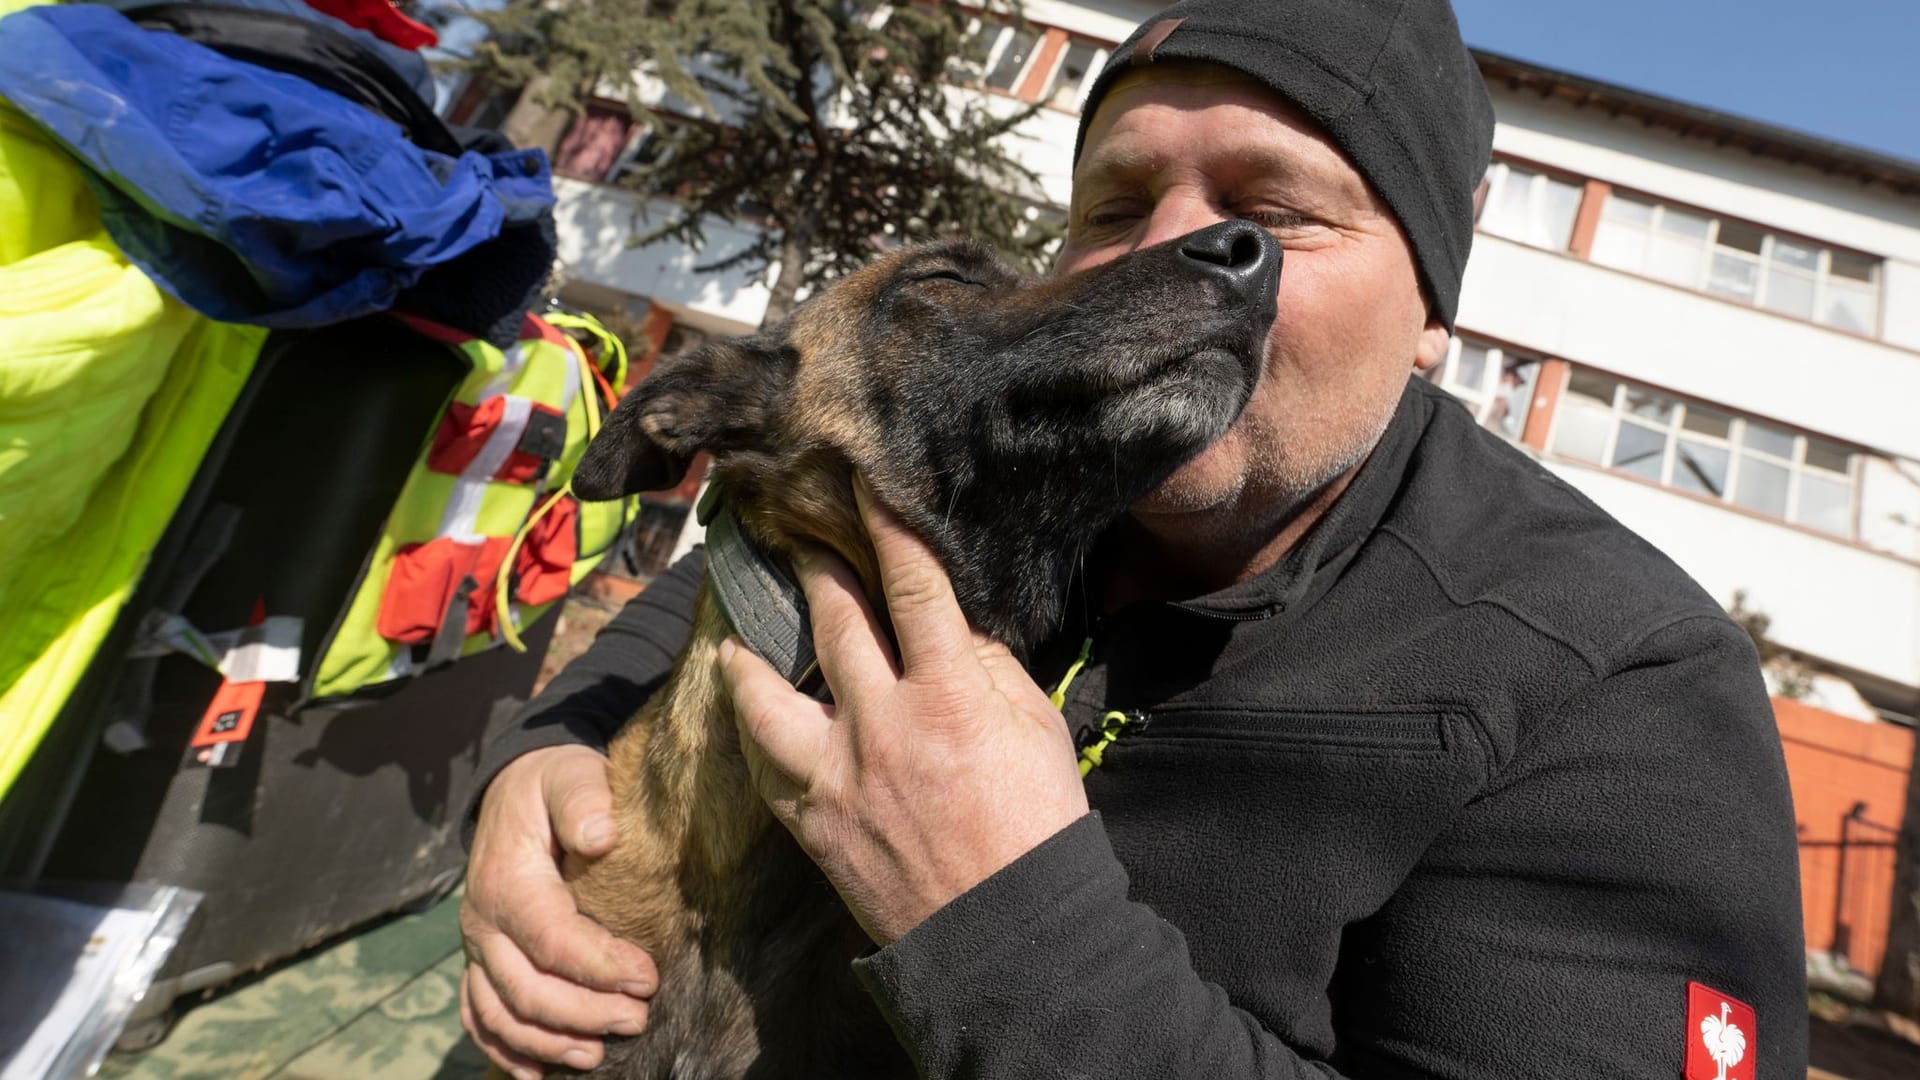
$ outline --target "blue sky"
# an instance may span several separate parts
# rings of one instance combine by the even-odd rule
[[[1469,45],[1637,89],[1733,113],[1920,162],[1920,0],[1452,0]]]

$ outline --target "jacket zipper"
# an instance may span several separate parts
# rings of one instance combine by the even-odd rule
[[[1193,710],[1190,721],[1182,718],[1183,708],[1161,713],[1165,722],[1158,737],[1162,741],[1178,740],[1278,744],[1313,743],[1331,748],[1444,750],[1439,716],[1432,714],[1383,712],[1378,714],[1330,715],[1288,710]],[[1269,721],[1263,724],[1250,722],[1234,723],[1221,721],[1221,714]]]

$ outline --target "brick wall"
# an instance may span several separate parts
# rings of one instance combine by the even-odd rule
[[[1780,697],[1773,702],[1783,743],[1799,830],[1804,915],[1808,949],[1843,953],[1853,968],[1870,975],[1877,972],[1884,951],[1893,876],[1893,833],[1856,823],[1846,828],[1845,875],[1841,865],[1843,820],[1857,804],[1865,804],[1858,816],[1868,822],[1898,828],[1904,815],[1908,771],[1912,763],[1914,731],[1891,724],[1861,722]]]

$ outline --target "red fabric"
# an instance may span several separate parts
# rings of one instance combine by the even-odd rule
[[[454,475],[462,473],[479,453],[501,421],[506,405],[505,395],[497,395],[475,406],[457,402],[450,403],[434,436],[428,455],[427,466],[434,471]],[[536,481],[545,471],[547,460],[515,448],[493,475],[491,480],[524,484]],[[533,411],[557,417],[562,415],[558,409],[537,402],[532,404]]]
[[[464,579],[471,576],[478,585],[468,598],[465,633],[471,635],[491,630],[494,623],[494,583],[511,541],[505,537],[485,537],[478,543],[464,543],[448,536],[423,543],[402,546],[396,553],[378,612],[376,630],[386,640],[412,644],[430,642],[438,632],[441,621]]]
[[[559,599],[570,589],[570,573],[578,552],[578,522],[579,504],[570,496],[563,496],[531,529],[517,554],[514,569],[517,579],[516,597],[524,604],[535,606]]]
[[[419,333],[431,339],[455,346],[460,346],[475,339],[471,334],[446,326],[420,316],[398,311],[389,311],[389,315]]]
[[[390,0],[306,0],[310,6],[355,28],[369,31],[381,39],[404,49],[413,50],[437,44],[438,40],[436,31],[400,12]]]
[[[1755,1080],[1758,1045],[1755,1011],[1745,1003],[1697,982],[1687,983],[1687,1003],[1685,1032],[1686,1046],[1683,1075],[1688,1080]]]
[[[429,468],[438,472],[457,475],[464,471],[482,449],[493,430],[499,425],[506,403],[504,395],[497,395],[475,406],[457,402],[450,403],[434,436],[427,462]]]

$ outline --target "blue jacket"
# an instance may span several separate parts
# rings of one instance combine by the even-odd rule
[[[368,31],[352,27],[310,6],[303,0],[205,0],[218,6],[276,13],[317,23],[358,42],[388,64],[425,102],[432,103],[436,96],[436,88],[427,58],[419,52],[401,48],[379,38]],[[91,0],[121,12],[134,11],[152,4],[157,0]]]
[[[303,80],[225,57],[172,34],[142,30],[113,10],[94,5],[33,7],[0,19],[0,96],[48,131],[89,167],[108,231],[130,259],[180,300],[215,319],[279,327],[323,325],[386,309],[429,269],[450,262],[499,235],[504,226],[535,221],[553,205],[549,164],[541,150],[450,157],[417,148],[390,122]]]

